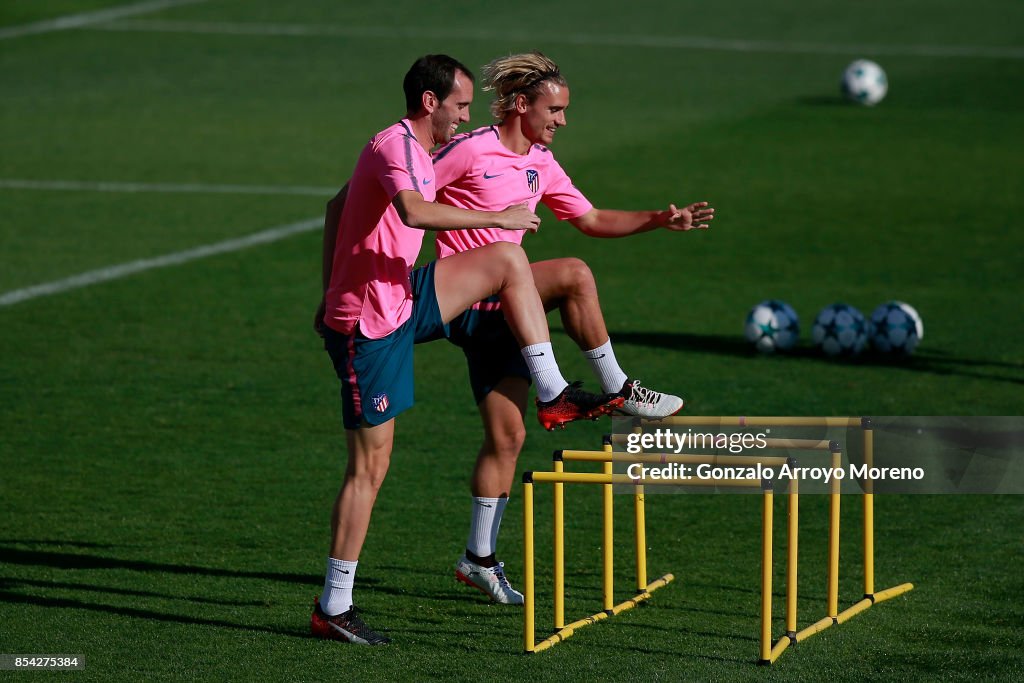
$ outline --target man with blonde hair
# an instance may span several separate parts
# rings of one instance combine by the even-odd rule
[[[538,52],[500,57],[484,67],[484,89],[496,93],[490,109],[497,123],[456,137],[433,155],[439,203],[481,211],[524,202],[533,211],[540,202],[586,235],[597,237],[623,237],[661,228],[681,232],[707,228],[715,213],[705,201],[678,208],[672,203],[665,210],[629,211],[596,208],[572,183],[548,148],[559,128],[565,126],[570,88],[556,63]],[[479,303],[450,324],[450,339],[463,348],[469,365],[470,381],[484,425],[484,438],[472,479],[473,510],[466,552],[456,565],[456,577],[502,603],[522,604],[522,595],[511,587],[495,554],[496,538],[525,436],[524,418],[530,377],[505,323],[500,302],[492,297]],[[578,344],[606,392],[618,392],[624,400],[622,413],[652,419],[674,414],[684,407],[682,398],[648,389],[618,366],[603,316],[593,275],[584,262],[571,257],[531,263],[535,284],[547,311],[558,309],[567,333]],[[439,233],[435,244],[441,260],[501,242],[522,243],[524,233],[480,225],[472,229]]]

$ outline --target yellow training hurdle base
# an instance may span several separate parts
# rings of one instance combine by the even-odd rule
[[[670,573],[648,584],[646,576],[646,541],[644,501],[644,485],[658,485],[762,488],[762,595],[759,664],[772,664],[789,645],[799,643],[831,626],[842,623],[878,603],[910,591],[914,584],[906,583],[875,593],[874,588],[874,522],[872,483],[869,478],[861,482],[864,497],[863,548],[864,594],[861,600],[840,613],[838,607],[840,480],[834,477],[829,495],[828,582],[827,615],[804,629],[797,631],[798,495],[797,479],[789,481],[788,504],[786,591],[786,633],[773,644],[771,632],[772,604],[773,481],[714,479],[688,481],[639,479],[612,472],[614,462],[663,464],[676,463],[721,465],[758,463],[769,468],[797,462],[792,458],[748,454],[724,455],[647,453],[634,455],[613,452],[612,444],[627,439],[627,435],[606,436],[603,451],[555,451],[553,472],[526,472],[524,478],[524,649],[526,653],[539,652],[565,640],[578,629],[634,607],[675,578]],[[564,487],[565,483],[601,484],[603,491],[603,611],[566,625],[564,619]],[[535,639],[533,483],[554,484],[554,634],[538,643]],[[637,594],[627,601],[614,604],[612,570],[613,510],[613,486],[617,484],[634,487]],[[869,469],[873,464],[873,432],[868,418],[732,418],[682,417],[649,422],[637,421],[634,431],[641,431],[643,425],[806,427],[861,427],[864,437],[864,460]],[[765,449],[792,449],[830,452],[832,470],[841,468],[842,453],[838,441],[795,439],[766,439]],[[563,466],[565,460],[603,463],[602,474],[565,473]]]

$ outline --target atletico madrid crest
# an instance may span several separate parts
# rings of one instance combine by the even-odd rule
[[[530,169],[525,171],[528,185],[531,192],[534,193],[538,192],[539,188],[539,175],[538,171]]]
[[[390,404],[386,393],[380,393],[375,395],[370,398],[375,409],[378,413],[385,413]]]

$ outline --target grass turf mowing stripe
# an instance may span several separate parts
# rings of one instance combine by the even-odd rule
[[[94,24],[118,19],[123,17],[151,13],[182,5],[200,3],[208,0],[150,0],[124,6],[64,16],[17,26],[0,29],[0,39],[16,38],[23,36],[84,27]]]
[[[956,57],[1024,59],[1024,46],[839,44],[710,38],[695,36],[621,36],[606,34],[561,34],[517,33],[513,31],[474,31],[408,26],[357,26],[224,22],[203,22],[144,20],[129,21],[90,26],[97,30],[268,36],[336,36],[370,38],[410,38],[468,40],[489,42],[500,41],[528,41],[572,45],[767,53],[818,54],[937,57]]]
[[[212,256],[240,250],[276,241],[321,227],[324,219],[317,217],[277,227],[242,237],[202,246],[153,258],[137,260],[87,272],[59,280],[7,292],[0,296],[0,307],[12,305],[36,298],[72,290],[150,270],[183,264]]]
[[[124,193],[190,193],[280,195],[301,195],[330,197],[338,192],[336,188],[305,186],[281,186],[191,183],[151,183],[127,182],[54,180],[0,179],[0,189],[12,189],[62,191],[78,191]]]

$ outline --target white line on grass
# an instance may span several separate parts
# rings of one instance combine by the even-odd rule
[[[880,45],[721,39],[692,36],[654,36],[636,35],[519,33],[512,31],[465,31],[453,28],[349,26],[328,25],[221,22],[195,22],[152,20],[126,20],[91,27],[100,30],[123,31],[139,31],[274,36],[449,39],[494,42],[525,41],[531,44],[546,43],[646,48],[685,49],[762,53],[832,54],[877,56],[890,55],[933,57],[970,57],[1024,59],[1024,47],[1016,46],[942,45]]]
[[[38,21],[33,23],[0,28],[0,39],[16,38],[22,36],[83,27],[126,17],[155,12],[181,5],[203,2],[208,0],[149,0],[128,5],[120,6],[89,12],[62,16],[51,19]]]
[[[124,277],[145,271],[179,265],[216,255],[232,252],[281,240],[294,235],[311,231],[323,225],[323,218],[311,218],[302,221],[272,228],[242,237],[202,246],[153,258],[137,260],[83,273],[62,279],[0,294],[0,307],[8,306],[36,298],[60,293]]]
[[[155,183],[57,180],[0,179],[0,189],[10,189],[128,193],[197,193],[279,195],[297,195],[320,196],[326,199],[336,194],[337,188],[306,186],[275,186],[189,183]]]

